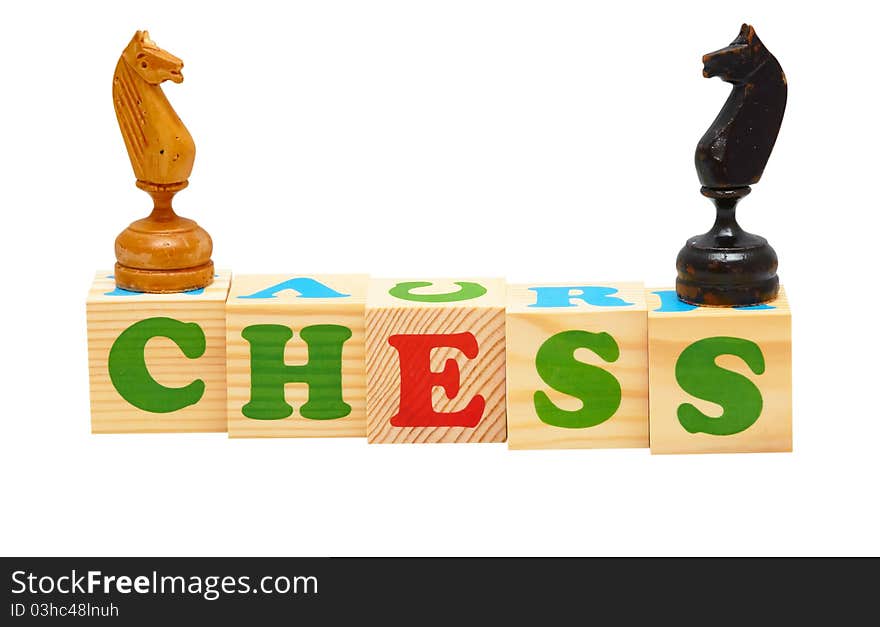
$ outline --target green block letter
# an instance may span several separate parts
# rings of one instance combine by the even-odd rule
[[[133,324],[120,334],[111,347],[108,360],[108,368],[111,381],[118,393],[130,404],[145,411],[156,413],[170,413],[194,404],[200,400],[205,390],[204,382],[198,379],[181,388],[166,387],[156,382],[150,374],[145,362],[144,351],[149,340],[156,337],[165,337],[173,341],[188,359],[195,359],[203,355],[206,349],[206,338],[200,326],[195,323],[185,323],[168,317],[153,317]]]
[[[608,363],[619,359],[619,348],[613,337],[607,333],[594,333],[578,330],[572,330],[559,333],[547,339],[538,350],[536,357],[536,367],[539,375],[551,388],[580,399],[583,403],[582,408],[571,411],[558,408],[543,391],[534,393],[534,404],[537,415],[541,421],[552,426],[568,428],[586,428],[598,425],[612,417],[619,407],[621,400],[621,387],[619,381],[607,371],[599,367],[577,361],[573,353],[580,348],[588,348]]]
[[[273,420],[287,418],[293,413],[293,408],[285,401],[284,384],[295,382],[307,383],[309,391],[308,401],[300,407],[300,413],[305,419],[323,420],[342,418],[350,414],[352,407],[343,401],[342,388],[342,352],[344,343],[353,335],[349,328],[337,325],[315,325],[303,328],[299,335],[308,346],[308,362],[303,365],[285,365],[284,358],[285,345],[293,336],[293,332],[288,326],[264,324],[250,326],[242,330],[242,337],[250,343],[251,361],[251,399],[241,410],[248,419]]]
[[[415,289],[431,286],[432,282],[403,282],[396,285],[389,290],[389,294],[399,299],[417,302],[429,302],[433,303],[465,301],[477,298],[487,293],[487,289],[483,286],[477,283],[471,282],[455,282],[460,288],[458,291],[444,294],[412,294],[411,291]]]
[[[678,420],[689,433],[704,433],[721,436],[739,433],[750,427],[760,416],[763,404],[761,392],[751,380],[740,374],[719,367],[715,362],[718,356],[728,354],[740,357],[757,376],[765,371],[765,362],[760,347],[755,343],[746,339],[730,337],[711,337],[694,342],[681,353],[675,365],[676,380],[684,391],[693,396],[720,405],[723,410],[720,417],[714,418],[705,415],[690,403],[683,403],[678,408]]]

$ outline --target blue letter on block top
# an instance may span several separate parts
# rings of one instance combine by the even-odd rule
[[[652,292],[660,298],[661,306],[655,309],[656,312],[684,312],[693,310],[698,308],[698,306],[682,301],[678,298],[676,291],[672,290],[660,290]],[[761,310],[771,310],[777,307],[763,303],[758,305],[736,306],[731,309],[748,311]]]
[[[634,305],[618,297],[612,296],[618,292],[617,288],[596,286],[548,286],[544,287],[532,287],[528,290],[536,292],[537,297],[536,302],[528,307],[549,308],[574,307],[572,300],[577,299],[594,306],[603,307],[620,307]]]
[[[143,294],[143,292],[139,292],[126,290],[115,285],[112,291],[103,293],[106,296],[138,296]],[[183,292],[181,293],[191,296],[195,296],[202,295],[206,291],[204,287]],[[110,279],[114,279],[116,275],[107,275],[106,278]],[[217,277],[216,273],[214,276]]]
[[[287,280],[249,295],[237,296],[241,299],[266,299],[275,298],[277,293],[286,290],[292,290],[298,292],[300,298],[341,298],[348,297],[351,295],[338,292],[314,279],[305,277],[300,277]]]
[[[653,311],[662,312],[683,312],[697,309],[697,306],[685,302],[678,299],[677,294],[674,290],[662,290],[651,292],[660,298],[661,306]]]

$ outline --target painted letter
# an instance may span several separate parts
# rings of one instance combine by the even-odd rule
[[[536,292],[536,302],[528,307],[543,308],[552,308],[573,307],[577,306],[571,301],[577,299],[594,306],[607,307],[618,307],[629,306],[633,304],[612,295],[618,292],[617,288],[598,286],[546,286],[544,287],[532,287],[528,290]]]
[[[599,367],[578,361],[573,357],[576,350],[582,348],[589,349],[607,362],[615,362],[619,357],[619,346],[609,333],[595,333],[579,330],[572,330],[559,333],[547,339],[538,350],[536,357],[536,367],[539,375],[553,389],[580,399],[584,404],[579,410],[563,410],[554,405],[546,393],[538,391],[533,395],[536,413],[541,421],[552,426],[568,428],[586,428],[595,426],[611,418],[620,406],[622,395],[620,383],[611,373]]]
[[[456,398],[460,388],[460,371],[455,359],[447,359],[443,371],[435,372],[430,370],[431,353],[434,348],[447,347],[458,349],[469,359],[477,358],[479,349],[476,339],[471,332],[452,334],[432,334],[392,335],[387,342],[398,351],[400,364],[400,412],[391,418],[391,425],[397,427],[475,427],[480,423],[485,405],[485,399],[479,395],[473,397],[464,409],[456,412],[435,412],[432,402],[432,391],[434,387],[442,387],[449,399]]]
[[[153,317],[133,324],[120,334],[110,349],[108,363],[110,379],[116,389],[125,400],[137,408],[154,413],[170,413],[194,404],[200,400],[205,390],[204,380],[198,379],[180,388],[167,387],[156,382],[150,374],[145,361],[144,351],[148,340],[157,337],[166,337],[175,343],[187,358],[194,359],[202,356],[206,349],[206,338],[200,326],[195,323],[185,323],[168,317]]]
[[[740,357],[757,376],[765,371],[764,358],[759,345],[746,339],[730,337],[710,337],[693,343],[682,351],[675,365],[675,377],[682,389],[692,396],[721,405],[723,411],[720,417],[714,418],[705,415],[690,403],[683,403],[678,408],[678,420],[689,433],[704,433],[721,436],[739,433],[750,427],[760,416],[763,405],[762,393],[751,380],[740,374],[719,367],[715,362],[718,356],[728,354]]]
[[[411,291],[415,289],[431,286],[432,282],[403,282],[398,284],[389,290],[390,295],[403,300],[418,302],[428,302],[432,303],[464,301],[477,298],[487,293],[487,289],[478,283],[470,282],[455,282],[460,288],[458,291],[444,294],[412,294]]]
[[[314,279],[305,277],[292,278],[249,295],[238,296],[239,299],[267,299],[276,298],[276,294],[281,291],[290,290],[297,292],[300,298],[343,298],[350,295],[338,292]]]
[[[675,290],[661,290],[651,292],[657,295],[661,301],[661,306],[653,310],[657,312],[684,312],[698,309],[698,306],[687,303],[679,299]],[[766,310],[776,309],[775,306],[764,303],[758,305],[738,306],[732,307],[733,310],[743,311]]]
[[[660,290],[652,292],[660,298],[661,306],[655,309],[656,312],[683,312],[697,309],[697,306],[684,302],[679,299],[675,290]]]
[[[342,391],[342,358],[343,344],[353,335],[349,328],[338,325],[315,325],[303,328],[299,334],[308,347],[308,362],[303,365],[287,365],[284,360],[285,345],[293,336],[293,331],[285,325],[263,324],[246,327],[242,332],[242,337],[250,343],[251,361],[251,399],[242,409],[242,414],[251,419],[272,420],[287,418],[293,413],[293,408],[285,401],[284,384],[296,382],[308,384],[309,400],[300,407],[300,414],[305,418],[319,420],[343,418],[351,413],[351,406],[344,402]]]

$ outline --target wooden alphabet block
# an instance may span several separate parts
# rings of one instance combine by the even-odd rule
[[[650,441],[652,453],[783,452],[792,450],[791,343],[791,312],[784,292],[781,287],[778,298],[768,304],[735,308],[697,307],[678,301],[674,289],[648,289],[649,376],[650,384]]]
[[[366,435],[364,349],[365,344],[364,315],[368,275],[243,275],[234,277],[226,308],[228,427],[230,437],[362,437]]]
[[[581,448],[647,448],[648,441],[647,309],[643,283],[548,284],[509,285],[507,303],[507,389],[508,445],[511,449]]]
[[[166,294],[137,293],[116,288],[112,272],[98,272],[86,298],[92,433],[218,432],[226,431],[225,324],[225,303],[230,281],[230,272],[220,272],[208,287],[182,293]]]
[[[505,282],[501,279],[419,280],[374,279],[370,281],[366,312],[368,442],[502,442],[506,439],[504,314]]]

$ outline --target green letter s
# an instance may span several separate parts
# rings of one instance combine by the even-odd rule
[[[750,379],[738,373],[721,368],[715,363],[716,357],[726,354],[736,355],[743,360],[754,374],[759,375],[765,371],[765,362],[760,347],[754,342],[740,338],[728,337],[710,337],[693,343],[682,351],[675,365],[675,377],[682,389],[696,398],[716,403],[724,409],[719,418],[708,417],[690,403],[681,404],[678,408],[678,420],[689,433],[705,433],[715,435],[731,435],[744,431],[757,421],[762,411],[763,401],[760,390]]]
[[[551,388],[580,399],[583,403],[582,409],[572,411],[560,409],[552,403],[546,393],[539,391],[534,394],[534,404],[537,415],[541,421],[552,426],[568,428],[585,428],[595,426],[611,418],[620,406],[621,398],[621,387],[619,381],[611,374],[602,368],[574,360],[574,352],[580,348],[589,348],[606,362],[615,362],[619,357],[619,348],[613,337],[607,333],[592,333],[580,330],[572,330],[559,333],[547,339],[538,350],[536,357],[536,367],[539,375]]]

